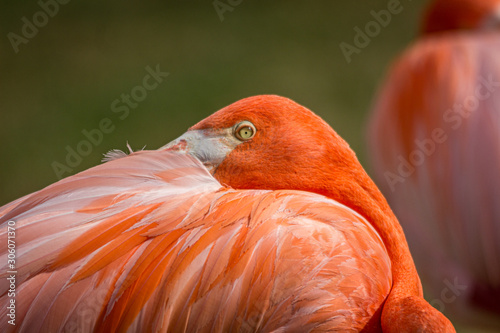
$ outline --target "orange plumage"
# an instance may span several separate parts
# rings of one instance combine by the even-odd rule
[[[475,318],[477,309],[491,311],[491,319],[500,314],[500,307],[497,300],[500,295],[500,213],[498,202],[500,197],[498,172],[500,165],[500,32],[500,1],[453,1],[439,0],[432,3],[426,14],[423,26],[424,35],[399,57],[393,65],[375,103],[369,129],[369,147],[375,178],[403,226],[418,268],[433,304],[441,310],[455,315],[456,320],[469,320],[482,325],[489,322],[482,317]],[[490,325],[499,328],[500,324],[496,318]]]
[[[113,160],[66,179],[0,208],[2,227],[0,241],[6,241],[6,221],[15,221],[17,231],[17,312],[16,327],[1,321],[1,330],[27,332],[38,331],[49,332],[79,329],[84,331],[209,332],[314,332],[331,331],[400,332],[421,329],[430,332],[454,332],[447,319],[423,300],[420,283],[401,228],[381,194],[368,177],[347,145],[324,121],[302,106],[279,96],[257,96],[233,103],[193,127],[181,137],[157,151],[137,152],[125,157],[113,153]],[[0,314],[5,319],[9,299],[3,266],[1,283]],[[246,132],[244,138],[235,133],[242,125]]]

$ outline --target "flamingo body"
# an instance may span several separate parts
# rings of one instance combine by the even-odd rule
[[[286,332],[360,331],[367,332],[455,332],[450,322],[422,298],[422,288],[401,227],[381,194],[367,175],[346,143],[320,118],[307,109],[284,97],[264,95],[246,98],[220,110],[191,128],[182,136],[156,151],[136,152],[129,155],[115,151],[107,155],[108,162],[61,181],[0,208],[2,226],[0,240],[7,241],[9,224],[16,224],[17,326],[0,325],[2,329],[25,332],[40,331],[50,332],[77,329],[86,331],[219,332],[237,331]],[[9,300],[6,266],[2,268],[0,303],[6,305]],[[6,306],[1,306],[0,315],[6,315]]]
[[[235,190],[223,187],[192,157],[164,151],[147,151],[109,162],[63,180],[2,209],[3,221],[12,220],[16,222],[18,250],[17,284],[17,332],[65,331],[77,327],[86,331],[141,331],[202,332],[255,331],[325,331],[329,330],[358,331],[366,325],[383,302],[391,287],[390,261],[382,241],[371,225],[363,217],[339,203],[319,195],[298,191]],[[8,286],[3,276],[0,303],[6,304]],[[2,332],[13,328],[2,321]],[[2,319],[6,316],[7,307],[2,307]],[[6,233],[2,232],[1,240],[6,242]]]
[[[472,310],[491,310],[496,317],[500,312],[497,299],[500,295],[500,180],[498,173],[500,166],[500,37],[499,31],[457,31],[457,24],[468,12],[458,5],[458,14],[448,10],[447,19],[456,22],[443,32],[426,35],[417,41],[397,59],[391,68],[375,102],[369,129],[369,147],[375,178],[403,226],[415,261],[433,304],[447,313],[453,313],[458,320],[484,323],[484,319],[473,318]],[[498,1],[461,1],[474,9],[468,19],[477,23],[479,13],[484,20],[486,9],[500,8]],[[442,9],[452,1],[435,1],[440,9],[427,15],[435,22],[427,22],[427,32],[433,32],[438,17],[444,15]],[[446,294],[450,284],[459,285],[454,294]]]

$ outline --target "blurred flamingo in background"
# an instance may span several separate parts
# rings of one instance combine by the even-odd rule
[[[116,331],[215,332],[322,332],[326,331],[405,332],[454,332],[453,326],[443,315],[423,300],[421,286],[401,227],[381,194],[362,168],[349,146],[324,121],[307,109],[286,98],[275,96],[255,96],[232,104],[197,124],[176,140],[156,151],[141,151],[128,155],[113,150],[108,156],[108,162],[63,180],[0,208],[2,225],[1,242],[6,245],[9,236],[8,226],[15,228],[16,256],[14,266],[2,268],[0,310],[2,331],[49,332],[69,330],[109,332]],[[8,325],[10,279],[14,275],[16,283],[16,326]],[[7,263],[8,252],[2,247],[2,264]]]
[[[402,224],[431,304],[460,320],[484,324],[496,329],[500,328],[500,188],[500,1],[484,0],[438,0],[431,3],[425,15],[421,37],[399,57],[392,66],[375,102],[369,126],[368,142],[375,179]]]

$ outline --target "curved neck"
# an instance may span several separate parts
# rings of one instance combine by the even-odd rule
[[[393,285],[391,295],[396,296],[422,296],[422,288],[403,230],[397,219],[382,194],[364,170],[356,159],[356,163],[349,163],[350,166],[344,170],[338,171],[331,177],[327,181],[327,189],[325,195],[351,208],[363,216],[369,221],[379,234],[385,245],[392,263]],[[346,175],[350,179],[345,179]],[[340,174],[344,174],[343,178]],[[352,167],[357,164],[358,166]]]

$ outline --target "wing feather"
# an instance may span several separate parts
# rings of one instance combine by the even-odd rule
[[[141,151],[106,163],[61,181],[0,209],[4,213],[0,239],[6,239],[6,221],[15,220],[18,237],[17,252],[17,314],[21,324],[14,329],[21,332],[81,329],[91,331],[201,332],[226,331],[310,331],[323,329],[360,330],[381,306],[392,285],[390,260],[379,236],[366,220],[345,206],[316,194],[296,191],[240,191],[222,187],[195,158],[164,151]],[[7,304],[9,298],[6,273],[2,274],[0,304]],[[6,316],[6,306],[1,306],[0,316]],[[13,329],[2,322],[0,329]]]

